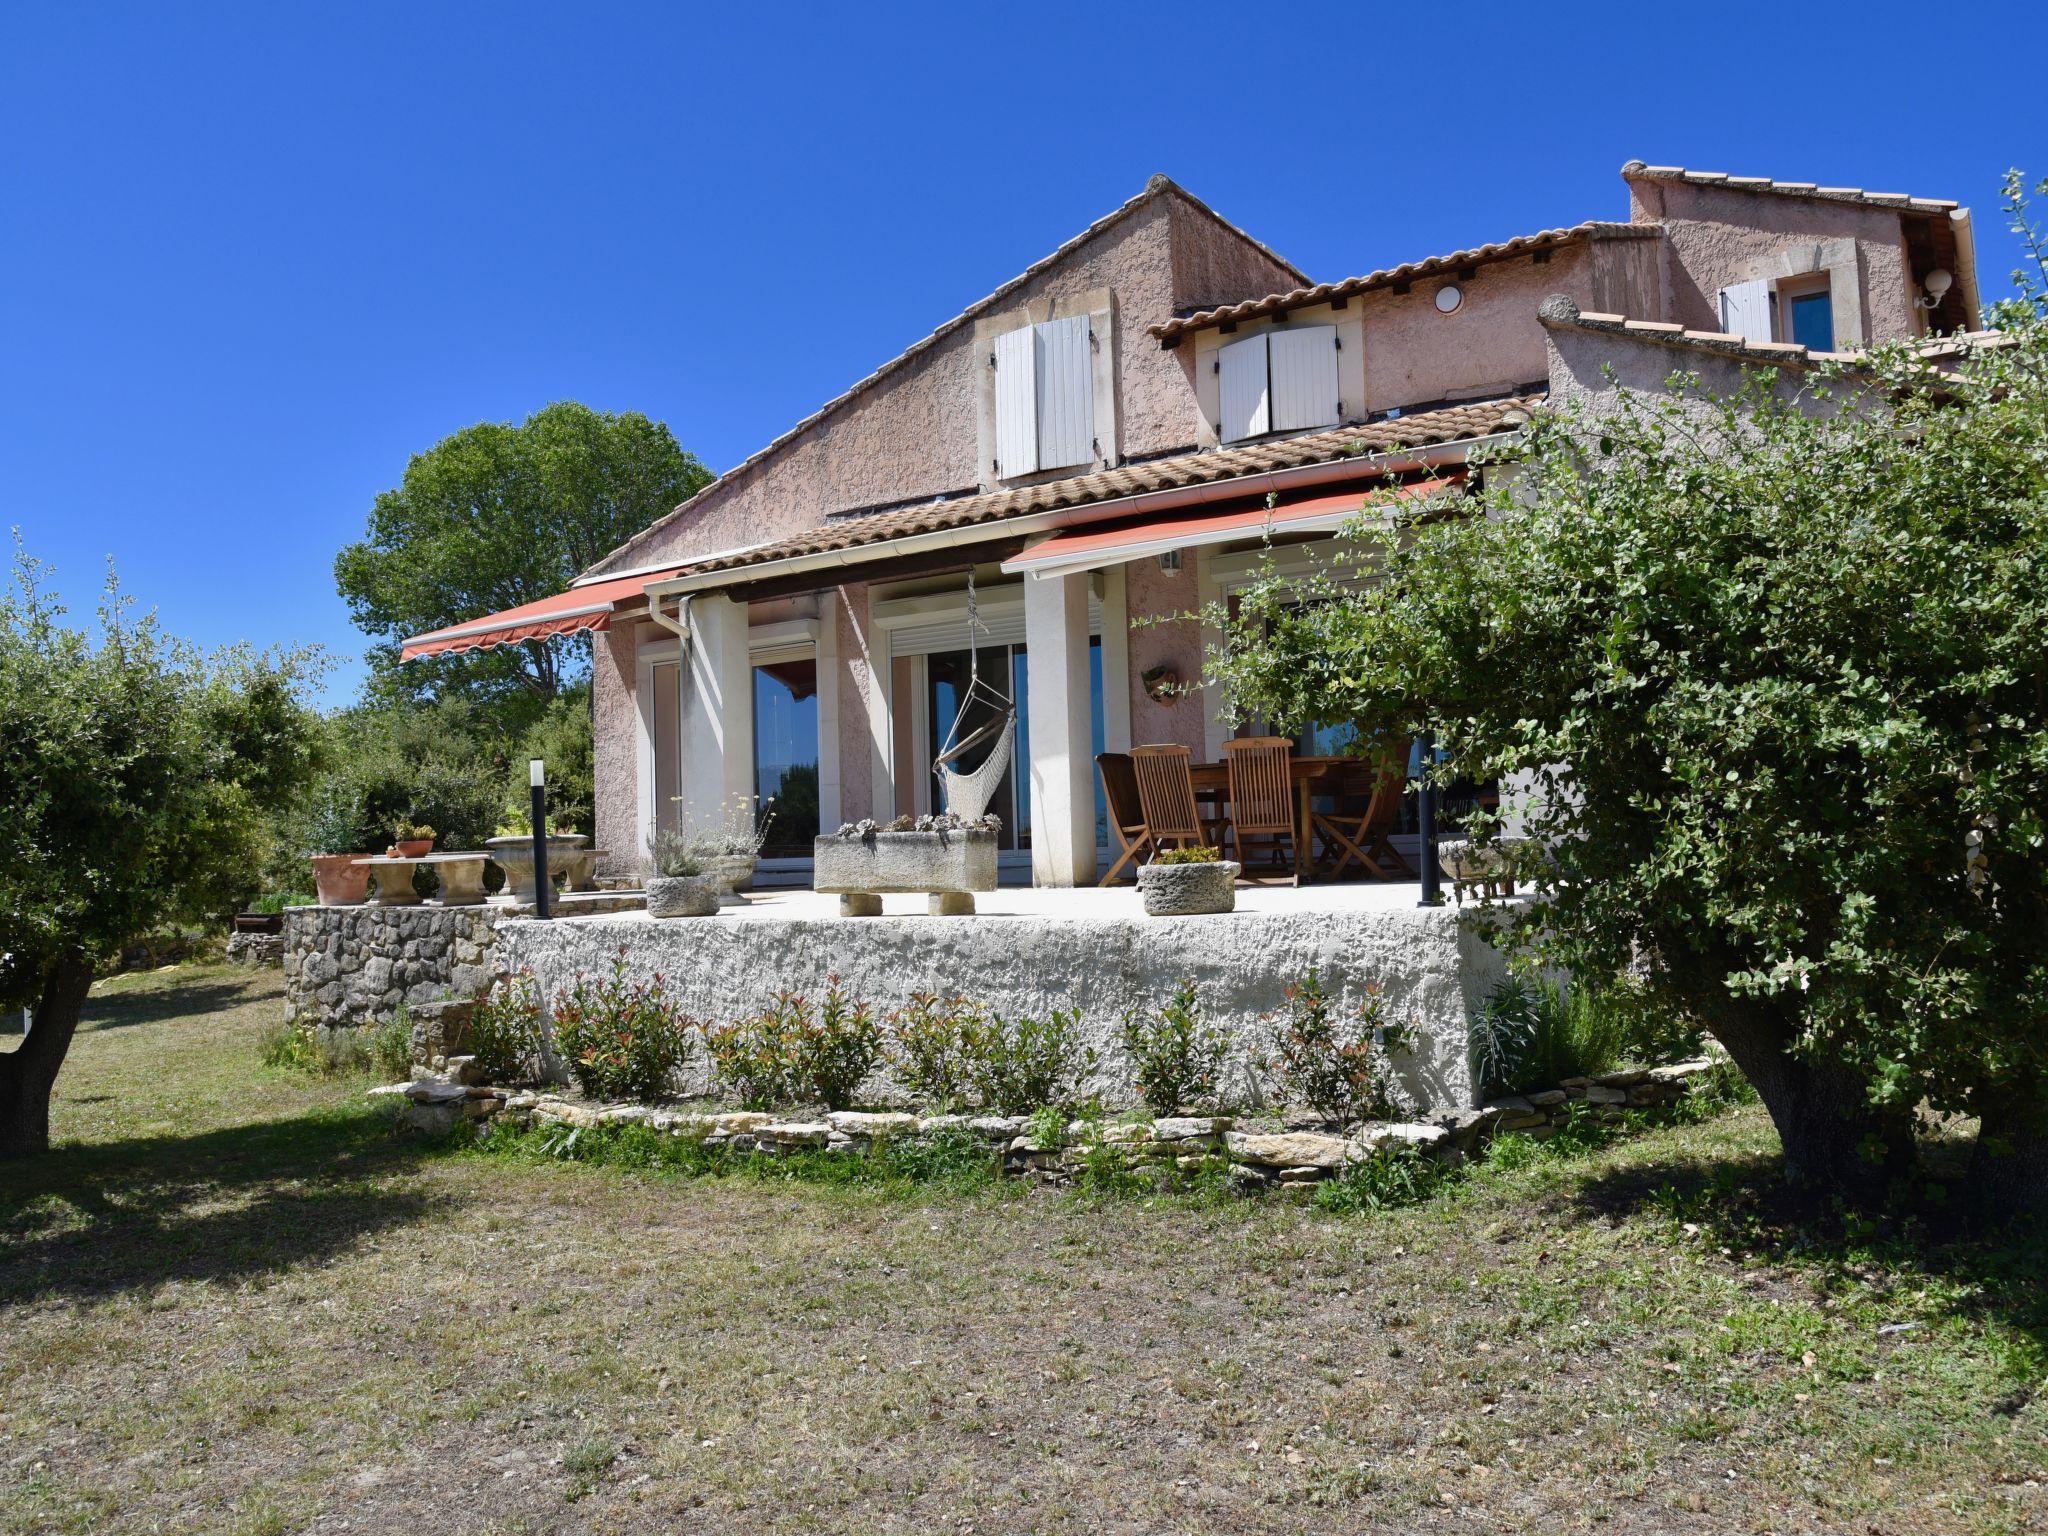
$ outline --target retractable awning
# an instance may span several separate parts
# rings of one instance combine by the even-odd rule
[[[1073,574],[1177,550],[1255,538],[1269,529],[1274,535],[1334,531],[1359,512],[1368,494],[1383,502],[1389,499],[1407,500],[1440,492],[1457,482],[1450,478],[1432,478],[1395,487],[1373,486],[1286,501],[1271,509],[1262,506],[1224,511],[1209,509],[1170,512],[1108,529],[1085,527],[1057,533],[1003,563],[1002,570],[1014,574]]]
[[[400,654],[404,661],[437,654],[452,654],[556,636],[608,629],[612,609],[619,601],[640,596],[648,584],[676,575],[683,567],[679,566],[579,585],[562,593],[407,639]]]

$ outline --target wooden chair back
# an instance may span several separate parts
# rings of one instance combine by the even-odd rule
[[[1133,747],[1131,757],[1145,826],[1155,844],[1172,841],[1199,843],[1204,835],[1193,787],[1189,749],[1179,745],[1150,745]]]
[[[1290,834],[1296,829],[1291,766],[1292,743],[1285,737],[1269,736],[1234,739],[1224,744],[1232,823],[1240,834]]]
[[[1132,834],[1143,830],[1145,823],[1132,757],[1129,753],[1105,752],[1095,756],[1104,789],[1109,822],[1121,834]]]

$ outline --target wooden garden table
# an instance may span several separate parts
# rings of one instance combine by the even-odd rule
[[[1369,789],[1377,771],[1362,759],[1337,756],[1293,756],[1290,760],[1290,775],[1296,791],[1295,879],[1299,883],[1309,878],[1315,867],[1307,852],[1312,846],[1312,801],[1315,794],[1345,787],[1353,777],[1365,778]],[[1228,804],[1228,766],[1222,762],[1192,763],[1190,770],[1195,790]]]

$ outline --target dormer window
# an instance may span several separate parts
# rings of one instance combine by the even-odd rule
[[[1095,462],[1094,365],[1089,317],[1080,315],[1030,325],[997,336],[994,343],[996,445],[997,473],[1004,479]]]
[[[1340,418],[1336,326],[1321,325],[1270,330],[1220,348],[1217,359],[1220,441],[1230,443],[1276,432],[1306,430],[1334,425]]]
[[[1751,341],[1786,341],[1806,346],[1810,351],[1827,352],[1835,349],[1832,284],[1826,272],[1776,280],[1759,279],[1733,284],[1719,291],[1721,330]]]

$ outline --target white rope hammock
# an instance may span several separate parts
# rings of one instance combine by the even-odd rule
[[[933,768],[942,788],[946,811],[970,821],[984,815],[1009,767],[1014,748],[1016,714],[1013,699],[979,677],[978,634],[986,630],[979,617],[972,569],[968,573],[968,614],[970,677]],[[978,701],[996,712],[994,717],[963,733],[972,706]],[[973,769],[962,772],[952,766],[992,741],[987,757]]]

